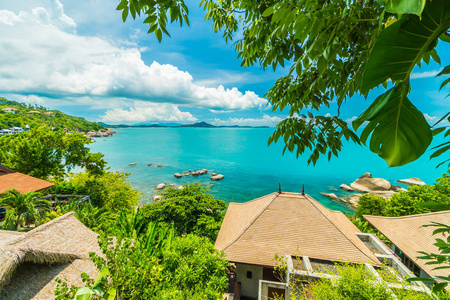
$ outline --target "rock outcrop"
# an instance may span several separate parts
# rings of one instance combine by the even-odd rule
[[[367,193],[371,191],[393,191],[393,189],[391,183],[385,179],[379,178],[364,177],[362,178],[360,177],[350,185],[351,188],[357,191]]]
[[[158,202],[164,199],[163,198],[161,195],[157,195],[153,197],[153,202]]]
[[[410,178],[408,179],[397,180],[396,182],[401,183],[407,185],[425,185],[427,184],[420,179],[418,178]]]
[[[90,131],[85,134],[85,136],[89,138],[98,137],[108,137],[113,135],[117,132],[110,130],[101,129],[97,132],[93,131]]]
[[[175,178],[179,178],[183,177],[183,175],[179,173],[175,173],[174,176]]]
[[[354,191],[353,188],[352,188],[346,184],[341,184],[340,187],[341,189],[347,191],[352,192]]]

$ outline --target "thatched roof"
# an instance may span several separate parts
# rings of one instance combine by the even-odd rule
[[[11,189],[15,189],[22,193],[32,192],[39,191],[43,189],[48,188],[54,185],[53,183],[40,179],[27,175],[17,172],[12,172],[14,173],[0,174],[0,193],[3,193]]]
[[[225,252],[228,260],[234,262],[270,266],[276,265],[273,259],[276,253],[280,255],[299,255],[329,261],[358,263],[369,262],[376,265],[381,263],[359,238],[356,234],[360,232],[345,216],[342,212],[330,210],[309,196],[296,193],[284,193],[275,193],[244,203],[230,203],[215,244],[216,248]]]
[[[73,211],[36,228],[26,233],[13,234],[0,231],[0,238],[5,237],[8,241],[0,243],[0,299],[46,299],[53,298],[53,291],[56,286],[54,279],[67,277],[69,284],[81,284],[79,277],[82,271],[94,276],[96,272],[95,268],[89,257],[89,252],[95,252],[101,254],[97,241],[97,234],[92,231],[75,218]]]
[[[429,261],[416,258],[423,255],[417,252],[422,251],[430,253],[439,253],[438,248],[434,245],[436,238],[447,239],[441,234],[433,236],[432,234],[436,227],[421,227],[434,222],[450,225],[450,211],[437,212],[399,217],[364,216],[370,223],[384,235],[409,258],[413,261],[423,270],[429,275],[433,277],[440,276],[449,276],[449,269],[444,269],[432,270],[438,265],[425,265]]]

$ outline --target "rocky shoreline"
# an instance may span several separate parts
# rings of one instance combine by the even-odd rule
[[[113,135],[117,133],[116,132],[111,130],[100,129],[100,130],[96,132],[97,131],[90,131],[85,134],[85,136],[89,138],[100,137],[108,137]]]
[[[401,191],[406,191],[406,189],[396,185],[393,185],[388,181],[382,178],[374,178],[371,173],[365,173],[349,185],[344,183],[339,186],[344,191],[352,193],[357,192],[344,197],[339,197],[334,193],[326,193],[322,192],[321,194],[330,199],[337,201],[341,201],[350,205],[354,208],[357,208],[359,199],[362,195],[367,193],[370,194],[383,197],[389,200],[392,196],[392,195]],[[411,178],[407,179],[397,180],[396,182],[407,185],[425,185],[425,182],[424,182],[418,178]]]

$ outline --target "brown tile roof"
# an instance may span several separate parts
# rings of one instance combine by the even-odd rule
[[[436,270],[431,270],[437,265],[426,265],[427,260],[422,260],[416,258],[421,255],[416,251],[424,251],[430,253],[439,253],[438,247],[434,246],[435,238],[442,238],[442,235],[431,236],[436,227],[420,227],[433,222],[443,223],[450,225],[450,211],[439,212],[399,217],[364,216],[367,220],[394,244],[407,256],[412,260],[429,275],[433,277],[438,276],[448,276],[449,272],[448,269]]]
[[[37,191],[50,187],[54,185],[53,183],[17,172],[6,174],[0,176],[0,193],[5,192],[10,189],[15,189],[22,193]]]
[[[230,203],[217,239],[215,244],[216,248],[225,252],[229,261],[252,264],[272,266],[276,264],[273,260],[276,253],[280,255],[298,255],[325,260],[356,263],[369,262],[379,266],[379,261],[357,236],[355,233],[360,232],[345,216],[342,212],[332,211],[328,209],[309,196],[296,193],[283,193],[275,193],[244,203]]]

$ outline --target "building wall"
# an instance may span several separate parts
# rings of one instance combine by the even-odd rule
[[[263,279],[263,267],[261,266],[241,264],[236,264],[236,281],[241,283],[241,296],[249,297],[254,299],[258,299],[259,281]],[[247,278],[247,272],[252,272],[252,278]]]

